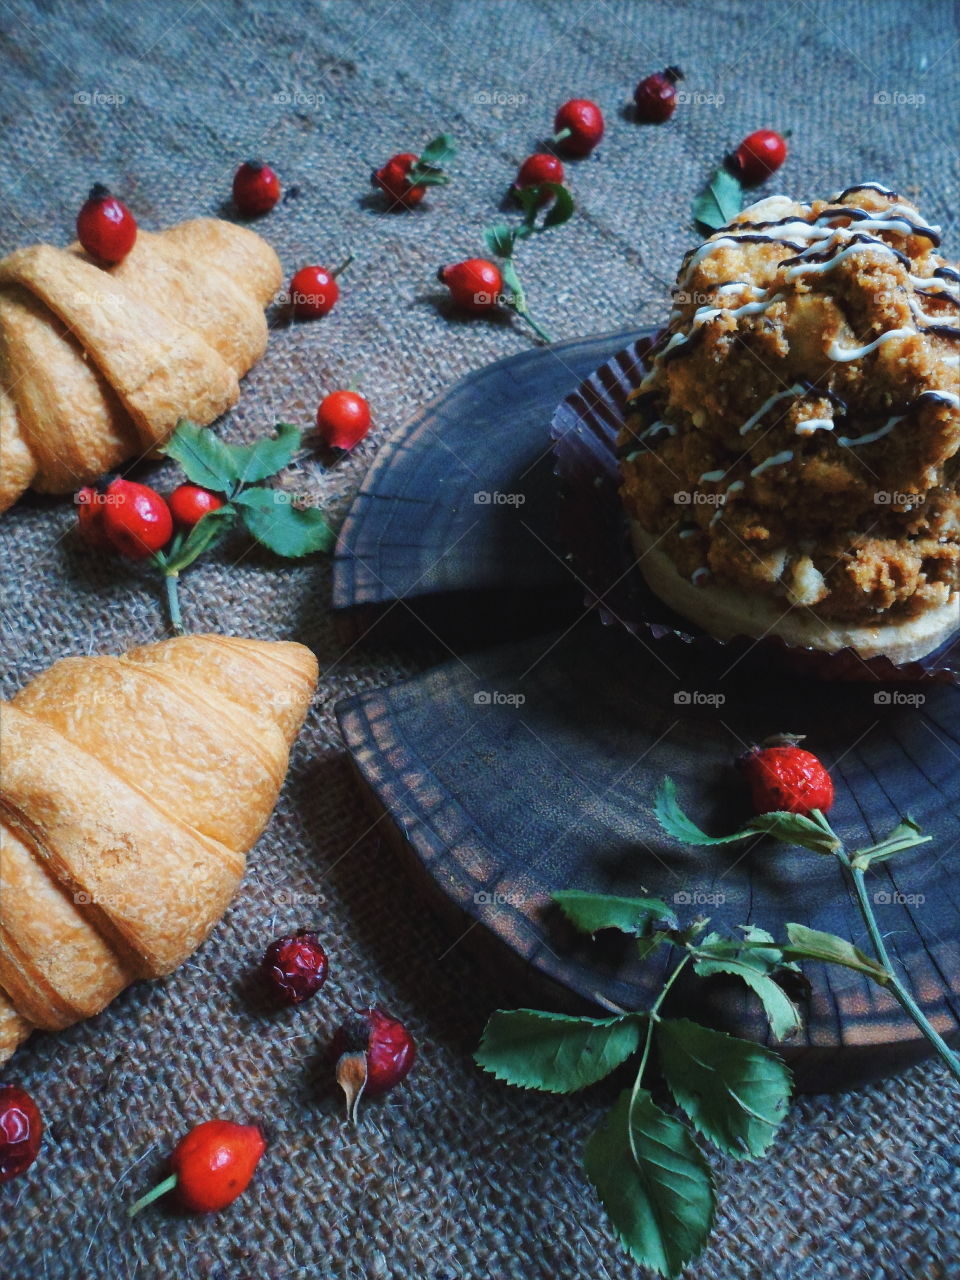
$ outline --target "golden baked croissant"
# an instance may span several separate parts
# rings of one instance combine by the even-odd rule
[[[168,974],[199,946],[229,904],[244,872],[245,853],[261,835],[285,778],[289,749],[306,713],[318,677],[315,655],[299,644],[199,635],[170,639],[114,657],[67,657],[34,679],[0,711],[0,1064],[35,1027],[55,1030],[96,1013],[133,980]]]
[[[158,234],[139,230],[133,249],[121,263],[111,266],[94,263],[77,243],[64,250],[43,244],[21,248],[0,261],[0,512],[6,509],[30,486],[42,492],[67,493],[129,458],[149,452],[168,438],[182,415],[204,426],[237,402],[238,381],[262,355],[268,339],[263,308],[281,284],[281,267],[275,251],[253,231],[218,219],[202,218],[178,224]]]

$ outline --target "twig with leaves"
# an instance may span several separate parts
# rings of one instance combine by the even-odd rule
[[[316,551],[331,551],[336,535],[321,512],[314,506],[303,505],[282,488],[265,487],[260,482],[274,477],[293,461],[304,439],[300,430],[289,423],[278,423],[275,435],[244,446],[226,444],[210,431],[182,418],[161,452],[178,461],[190,482],[223,496],[225,504],[207,514],[187,532],[179,531],[164,550],[153,555],[152,562],[163,575],[170,625],[176,635],[184,631],[178,588],[180,574],[221,538],[226,531],[240,522],[255,541],[284,558],[299,558]]]
[[[553,340],[531,315],[527,304],[525,292],[516,269],[514,257],[517,244],[523,240],[563,224],[569,220],[575,209],[574,201],[568,189],[560,183],[546,182],[518,190],[516,194],[524,213],[523,221],[516,227],[500,221],[484,231],[484,240],[490,252],[501,259],[503,280],[512,293],[506,304],[525,320],[539,337],[548,343]],[[538,222],[538,214],[545,208],[543,216]]]
[[[556,1093],[572,1093],[605,1078],[632,1058],[639,1057],[632,1086],[624,1090],[584,1150],[583,1166],[629,1255],[661,1276],[675,1277],[706,1245],[716,1209],[712,1172],[687,1123],[654,1102],[650,1080],[654,1058],[674,1104],[699,1135],[733,1158],[753,1159],[767,1152],[788,1110],[792,1081],[788,1067],[773,1050],[682,1018],[664,1017],[664,1001],[685,968],[704,979],[721,973],[741,980],[760,1000],[774,1037],[782,1041],[796,1034],[802,1024],[799,1009],[780,982],[790,975],[799,978],[799,960],[810,960],[852,969],[894,993],[959,1079],[957,1059],[922,1014],[891,965],[862,886],[863,873],[870,865],[927,841],[915,824],[906,818],[883,841],[848,855],[824,817],[780,812],[757,815],[744,829],[726,837],[708,837],[681,812],[672,782],[667,779],[657,799],[655,814],[668,833],[689,844],[733,841],[764,834],[837,857],[853,879],[876,953],[875,960],[843,938],[790,922],[783,943],[755,924],[740,925],[734,937],[705,931],[710,921],[699,917],[683,926],[664,901],[570,891],[554,894],[556,903],[576,928],[590,935],[609,928],[633,937],[643,959],[666,946],[678,953],[649,1009],[604,1018],[576,1017],[529,1009],[494,1012],[475,1056],[480,1066],[509,1084]]]

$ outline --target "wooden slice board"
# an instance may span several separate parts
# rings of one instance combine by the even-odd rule
[[[780,729],[805,734],[830,767],[838,788],[834,825],[851,845],[868,843],[909,811],[935,842],[877,870],[871,878],[881,924],[927,1012],[945,1032],[960,1022],[960,795],[960,690],[930,685],[904,703],[905,690],[839,685],[712,663],[667,639],[651,643],[618,627],[604,628],[577,604],[559,628],[514,642],[479,648],[395,688],[366,692],[338,704],[339,722],[371,804],[467,943],[519,962],[505,977],[535,974],[580,1001],[642,1008],[661,979],[664,956],[639,965],[615,937],[591,942],[572,933],[548,903],[552,890],[573,887],[662,896],[684,917],[704,913],[721,930],[752,921],[780,935],[793,919],[865,944],[863,924],[832,860],[770,844],[691,849],[665,839],[652,816],[651,800],[664,775],[676,779],[685,808],[710,831],[730,830],[745,814],[731,763],[744,746]],[[423,535],[437,548],[438,528],[456,529],[467,545],[477,532],[453,505],[443,518],[431,515],[427,477],[451,468],[445,431],[462,443],[464,421],[436,404],[389,445],[399,476],[378,460],[340,543],[336,599],[339,607],[388,606],[394,592],[416,613],[431,598],[463,619],[482,611],[500,581],[497,556],[451,556],[442,570],[424,577]],[[849,1085],[866,1076],[895,1070],[924,1051],[913,1026],[891,999],[855,974],[810,964],[805,1032],[790,1054],[806,1089]],[[543,453],[553,398],[518,413],[492,374],[511,362],[483,371],[488,430],[498,447],[470,454],[469,481],[455,471],[459,488],[507,483]],[[766,1030],[754,1000],[739,985],[717,980],[677,987],[676,1002],[731,1030],[763,1039]],[[514,555],[504,539],[499,555],[512,590],[535,586],[536,551],[521,552],[526,531],[514,529]],[[526,377],[551,354],[541,350],[516,358]],[[584,365],[568,352],[569,371],[556,399],[572,388]],[[593,362],[625,341],[619,336],[589,344]],[[478,402],[462,383],[449,397],[462,406]],[[503,993],[507,1006],[525,998],[512,980]],[[349,566],[351,545],[366,550],[361,563]],[[561,378],[553,366],[540,388]],[[398,553],[410,546],[410,569]],[[546,488],[539,511],[550,512]]]

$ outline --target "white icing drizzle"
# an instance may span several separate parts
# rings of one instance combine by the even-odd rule
[[[704,585],[710,579],[711,575],[710,571],[707,567],[701,566],[696,569],[691,576],[691,583],[696,586]]]
[[[915,317],[925,323],[936,325],[945,323],[948,317],[940,315],[932,316],[924,312],[917,301],[912,296],[909,300],[909,306],[912,313]]]
[[[726,473],[723,469],[720,469],[703,472],[699,478],[698,483],[713,483],[722,481]]]
[[[728,496],[732,494],[741,492],[745,487],[745,482],[741,480],[736,480],[729,485],[727,491]]]
[[[833,430],[835,425],[833,419],[819,418],[811,418],[798,423],[795,429],[795,433],[799,435],[806,436],[812,435],[816,430]]]
[[[925,277],[908,274],[908,279],[918,290],[925,291],[932,286],[936,286],[942,292],[955,296],[955,291],[960,293],[960,282],[955,281],[948,277],[942,277],[935,274]]]
[[[896,259],[896,251],[882,240],[866,237],[844,248],[832,257],[821,263],[799,264],[787,269],[785,279],[789,281],[806,274],[821,274],[831,270],[846,258],[858,253],[871,251],[885,254]]]
[[[722,314],[735,318],[746,315],[760,314],[776,302],[782,300],[785,295],[777,293],[770,297],[767,292],[761,291],[763,295],[760,300],[745,303],[734,309],[704,306],[698,309],[694,314],[691,330]]]
[[[741,436],[747,434],[773,405],[783,399],[804,395],[807,388],[800,384],[795,384],[786,390],[773,394],[761,405],[759,409],[746,420],[739,430]]]
[[[794,455],[793,451],[786,450],[769,457],[752,469],[750,473],[754,477],[758,476],[768,469],[777,466],[787,463],[793,460]]]
[[[677,426],[662,420],[658,420],[644,430],[638,438],[645,439],[659,432],[664,432],[670,436],[676,436],[677,432]]]
[[[960,395],[946,390],[938,389],[933,389],[922,392],[918,398],[928,397],[939,400],[950,405],[955,408],[960,408]]]
[[[681,529],[678,536],[681,538],[687,538],[697,536],[700,532],[699,528],[690,528],[686,529]]]
[[[911,328],[898,328],[887,331],[863,347],[845,348],[840,345],[839,340],[835,340],[828,349],[826,353],[829,359],[838,362],[849,362],[860,358],[876,349],[882,344],[891,339],[899,337],[914,336],[916,331]]]
[[[903,421],[906,415],[896,415],[889,418],[886,423],[875,431],[855,438],[842,436],[837,438],[840,445],[850,447],[872,443],[888,434],[899,422]]]

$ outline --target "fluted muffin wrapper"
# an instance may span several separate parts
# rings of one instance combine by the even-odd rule
[[[789,644],[780,637],[717,639],[670,608],[647,586],[630,541],[626,514],[619,494],[621,480],[616,442],[626,419],[628,397],[645,375],[644,357],[655,331],[650,329],[599,367],[557,406],[551,425],[556,473],[561,482],[560,525],[572,568],[584,584],[586,605],[596,608],[605,625],[618,623],[643,640],[680,642],[708,656],[722,652],[733,660],[768,667],[777,664],[828,680],[900,683],[931,681],[960,685],[960,631],[924,658],[900,664],[883,655],[865,659],[848,647],[834,652]]]

